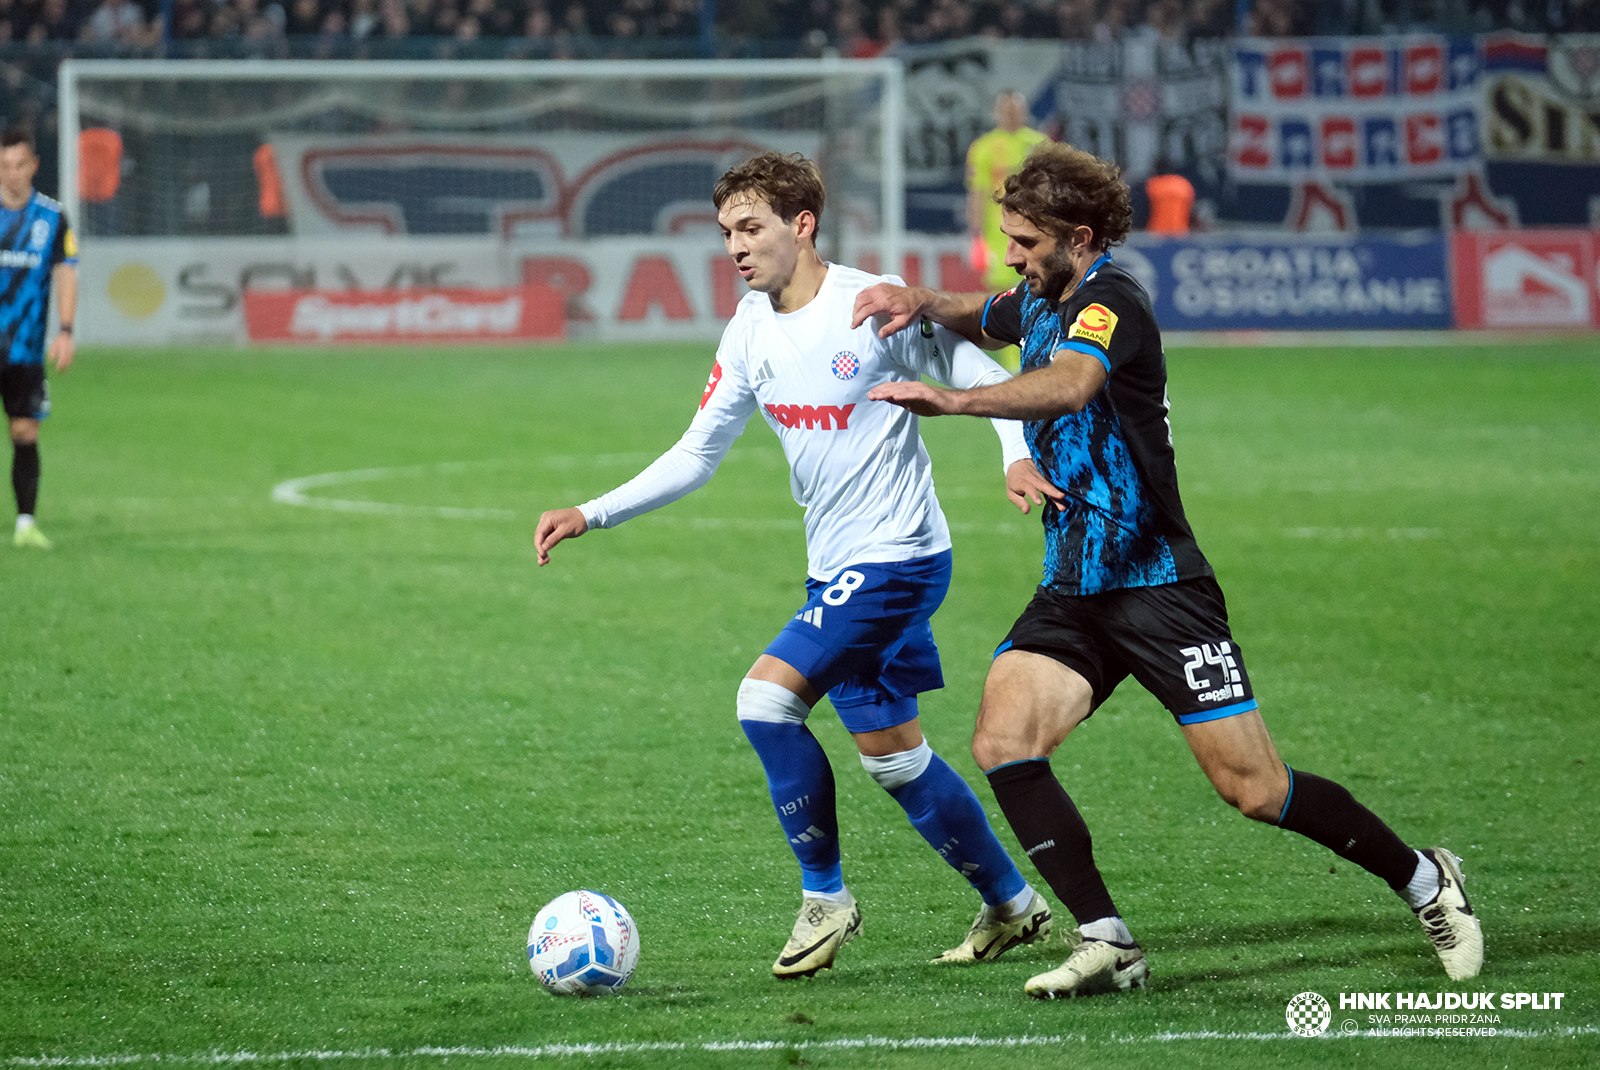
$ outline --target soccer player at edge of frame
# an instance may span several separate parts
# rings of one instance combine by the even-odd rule
[[[0,323],[5,329],[8,346],[0,376],[0,388],[13,448],[12,481],[18,512],[14,534],[14,545],[49,550],[51,543],[34,523],[41,469],[38,446],[39,425],[51,409],[45,370],[46,318],[54,288],[59,316],[58,331],[47,352],[58,373],[71,365],[74,354],[72,330],[77,298],[76,240],[60,203],[34,190],[32,183],[40,163],[31,130],[13,125],[0,133]]]
[[[1198,548],[1181,504],[1171,437],[1164,352],[1148,294],[1110,255],[1132,226],[1129,192],[1115,165],[1069,145],[1038,145],[998,196],[1008,241],[1006,259],[1023,281],[1001,295],[955,294],[882,282],[860,292],[851,322],[883,321],[883,337],[931,319],[982,345],[1021,344],[1023,372],[1010,381],[945,391],[916,382],[882,383],[868,395],[925,416],[964,414],[1023,420],[1038,470],[1066,493],[1045,510],[1044,580],[996,652],[985,683],[971,748],[1023,850],[1076,921],[1083,939],[1063,965],[1026,982],[1027,993],[1048,999],[1142,986],[1149,968],[1094,862],[1088,826],[1049,766],[1052,753],[1131,674],[1172,713],[1197,761],[1222,798],[1250,818],[1300,833],[1381,878],[1414,910],[1452,980],[1477,976],[1483,960],[1482,931],[1465,895],[1459,859],[1443,848],[1415,850],[1340,785],[1282,762],[1259,712],[1212,568]]]
[[[558,542],[609,527],[678,499],[707,482],[752,415],[758,412],[777,435],[789,463],[793,496],[803,508],[809,564],[805,603],[756,661],[737,689],[736,717],[762,763],[782,831],[800,865],[802,902],[798,920],[771,970],[780,979],[814,975],[862,930],[862,912],[843,879],[833,770],[806,722],[819,697],[826,693],[854,740],[867,773],[895,799],[927,842],[980,893],[983,903],[966,939],[934,961],[993,960],[1011,947],[1048,937],[1052,913],[1005,852],[971,787],[931,749],[920,730],[917,695],[944,686],[930,622],[951,581],[951,541],[915,416],[894,406],[865,404],[871,386],[926,375],[958,387],[1000,383],[1011,376],[974,345],[933,324],[889,338],[849,321],[856,295],[883,278],[821,260],[814,245],[825,196],[819,169],[804,157],[768,151],[722,174],[712,194],[728,252],[749,289],[724,332],[698,411],[679,442],[624,486],[575,508],[544,512],[537,525],[536,546],[541,566]],[[1051,489],[1028,458],[1019,424],[997,421],[1008,497],[1025,513]]]

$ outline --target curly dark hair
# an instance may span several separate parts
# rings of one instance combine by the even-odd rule
[[[823,180],[816,163],[799,154],[787,154],[771,151],[754,156],[724,173],[714,187],[713,202],[718,211],[730,197],[742,193],[754,194],[764,200],[785,224],[791,223],[801,211],[809,211],[820,222],[825,199]]]
[[[1070,240],[1072,230],[1083,225],[1092,229],[1096,248],[1104,250],[1125,241],[1133,225],[1130,192],[1116,164],[1069,145],[1044,140],[1032,150],[1018,172],[1008,177],[997,200],[1002,208],[1022,216],[1058,240]]]

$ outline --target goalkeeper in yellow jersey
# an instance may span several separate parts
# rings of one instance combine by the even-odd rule
[[[1018,170],[1033,147],[1048,136],[1023,124],[1027,114],[1026,98],[1021,92],[1006,89],[997,96],[994,110],[995,128],[975,140],[969,148],[966,161],[967,225],[971,240],[973,267],[983,275],[983,287],[990,292],[1008,290],[1019,282],[1017,272],[1006,264],[1007,238],[1001,229],[1001,210],[997,202],[1006,178]],[[1015,346],[991,353],[992,357],[1014,372],[1019,368],[1020,352]]]

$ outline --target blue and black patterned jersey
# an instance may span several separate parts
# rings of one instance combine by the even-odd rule
[[[76,242],[60,203],[36,191],[19,211],[0,206],[0,342],[5,346],[8,362],[18,364],[43,364],[45,350],[46,320],[50,298],[53,267],[61,263],[76,264]]]
[[[1186,520],[1179,495],[1168,413],[1166,368],[1160,336],[1148,296],[1138,281],[1103,255],[1086,273],[1084,280],[1062,305],[1031,296],[1025,284],[989,300],[982,327],[993,338],[1021,346],[1023,373],[1049,366],[1058,350],[1076,350],[1096,357],[1107,367],[1108,381],[1081,412],[1026,424],[1025,433],[1034,460],[1045,477],[1068,494],[1066,510],[1043,509],[1046,543],[1043,585],[1063,595],[1085,595],[1122,588],[1158,585],[1213,574]]]

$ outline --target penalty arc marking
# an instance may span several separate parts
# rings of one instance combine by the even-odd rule
[[[490,467],[505,467],[514,461],[477,461],[378,467],[314,474],[286,480],[273,487],[270,498],[279,504],[338,512],[396,517],[478,520],[515,520],[519,515],[515,510],[408,504],[315,495],[309,492],[326,488],[452,474]],[[726,518],[681,516],[675,513],[651,517],[654,523],[686,526],[695,530],[792,531],[802,526],[799,519],[747,517]],[[559,455],[539,458],[540,466],[551,469],[639,467],[655,458],[648,453],[624,453],[581,456]],[[1034,536],[1038,526],[1020,517],[991,523],[949,522],[949,529],[958,535]],[[770,467],[779,451],[756,448],[731,452],[724,462],[751,461]]]

